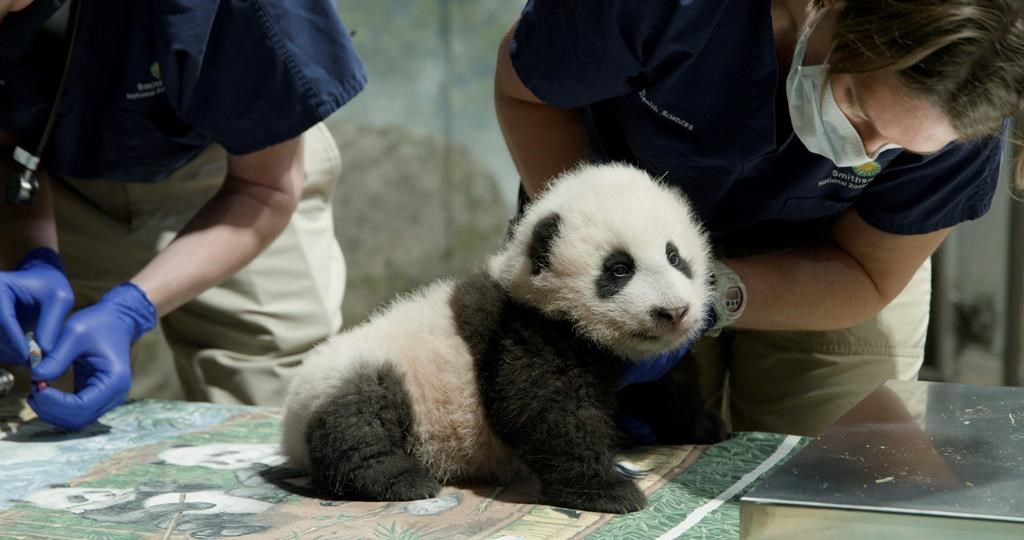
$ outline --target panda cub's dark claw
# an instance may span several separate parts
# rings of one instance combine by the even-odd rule
[[[692,443],[697,444],[714,444],[731,438],[731,434],[729,433],[723,420],[717,415],[712,413],[708,413],[701,419],[694,422],[693,431],[694,435]]]
[[[440,492],[441,486],[420,464],[408,455],[395,454],[381,457],[371,462],[365,462],[363,468],[332,471],[330,466],[321,462],[314,471],[313,480],[314,485],[334,497],[350,500],[391,501],[407,501],[433,498]]]
[[[646,496],[631,480],[623,479],[615,481],[611,484],[590,489],[566,488],[554,486],[545,486],[542,491],[542,498],[545,504],[562,507],[594,512],[615,513],[628,513],[642,510],[646,505]]]
[[[417,465],[415,468],[411,468],[392,478],[387,479],[380,487],[379,491],[368,494],[372,500],[389,501],[405,501],[426,499],[435,497],[441,491],[441,485],[423,468]]]

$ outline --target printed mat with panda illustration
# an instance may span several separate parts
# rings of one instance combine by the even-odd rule
[[[799,438],[748,432],[709,448],[679,446],[645,447],[622,456],[621,471],[635,477],[650,499],[647,510],[627,515],[610,515],[576,511],[527,503],[537,486],[525,479],[505,487],[480,486],[446,487],[437,498],[413,502],[377,503],[324,500],[309,490],[302,474],[284,466],[278,448],[280,410],[181,402],[140,401],[121,406],[78,434],[66,434],[34,419],[22,400],[9,397],[0,401],[0,538],[216,538],[233,537],[301,539],[308,538],[441,539],[472,538],[536,539],[547,538],[737,538],[739,525],[738,498],[754,480],[805,442]]]

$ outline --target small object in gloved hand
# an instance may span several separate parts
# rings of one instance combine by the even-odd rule
[[[42,351],[38,344],[34,339],[34,333],[30,330],[26,335],[29,347],[29,360],[32,368],[36,367],[42,360]],[[46,381],[34,381],[33,383],[37,391],[41,391],[49,387]]]
[[[29,360],[32,368],[36,367],[42,359],[42,352],[40,347],[34,339],[34,332],[30,331],[26,333],[26,338],[28,342],[29,352]]]
[[[14,387],[14,375],[4,369],[0,369],[0,397],[4,397],[12,391]]]

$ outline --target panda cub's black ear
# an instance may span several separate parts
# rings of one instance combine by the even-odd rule
[[[539,220],[533,230],[528,250],[529,257],[531,262],[531,269],[532,275],[537,275],[550,267],[551,261],[551,253],[554,241],[558,234],[560,226],[560,216],[557,214],[552,214]]]

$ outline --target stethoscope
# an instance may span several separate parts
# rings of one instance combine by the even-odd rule
[[[6,199],[9,205],[25,204],[30,205],[39,191],[38,167],[46,145],[57,117],[60,102],[64,92],[72,59],[79,21],[80,5],[79,0],[72,0],[70,4],[70,11],[71,29],[66,58],[57,92],[47,120],[45,128],[33,153],[20,146],[16,146],[13,155],[17,171],[7,180]]]

